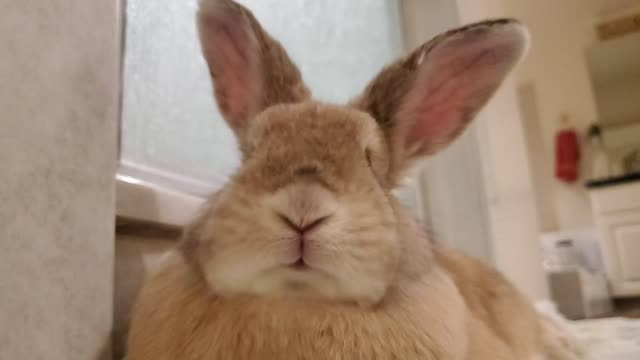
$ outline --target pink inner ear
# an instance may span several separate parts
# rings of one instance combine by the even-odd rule
[[[397,114],[398,120],[405,125],[404,136],[407,150],[415,155],[422,155],[434,152],[450,142],[461,133],[475,114],[489,99],[520,54],[520,44],[514,43],[512,38],[502,38],[485,30],[458,35],[457,39],[445,40],[428,54],[423,61],[414,86]]]
[[[216,97],[220,110],[233,128],[242,127],[258,106],[260,95],[259,90],[261,81],[259,73],[258,45],[249,25],[244,21],[236,16],[230,18],[211,17],[202,19],[200,26],[204,54],[209,66],[210,72],[213,78]]]

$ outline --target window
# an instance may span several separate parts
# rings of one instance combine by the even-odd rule
[[[127,0],[126,14],[121,142],[121,160],[123,173],[151,182],[195,194],[203,194],[221,185],[233,171],[239,160],[234,138],[218,112],[213,99],[208,72],[200,51],[195,25],[196,0]],[[344,102],[356,95],[379,70],[402,53],[403,48],[398,1],[378,0],[357,1],[281,0],[246,0],[240,2],[250,8],[266,29],[283,44],[300,68],[307,83],[318,100]]]

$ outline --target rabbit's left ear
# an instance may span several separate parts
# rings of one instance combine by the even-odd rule
[[[391,147],[393,167],[398,172],[413,158],[437,152],[456,138],[491,97],[508,73],[520,59],[528,46],[528,33],[525,27],[515,20],[503,19],[478,23],[444,33],[419,48],[407,57],[385,68],[368,86],[361,97],[354,101],[354,105],[371,114],[384,129]]]
[[[245,129],[254,116],[272,105],[300,102],[309,98],[310,94],[297,67],[291,60],[282,46],[267,33],[248,9],[232,0],[200,0],[199,9],[197,16],[198,26],[203,53],[211,74],[216,98],[220,111],[237,136],[242,146]]]

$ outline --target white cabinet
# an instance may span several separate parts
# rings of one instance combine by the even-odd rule
[[[637,223],[631,224],[622,224],[616,227],[613,236],[616,240],[616,244],[618,251],[621,255],[620,260],[621,276],[624,281],[640,281],[640,263],[637,256],[633,256],[640,254],[640,214],[636,214],[632,220]]]
[[[597,188],[590,191],[590,196],[592,201],[595,218],[601,236],[600,243],[604,258],[612,293],[616,296],[640,296],[640,181]]]

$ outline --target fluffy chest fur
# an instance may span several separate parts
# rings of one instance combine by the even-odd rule
[[[191,359],[196,360],[225,359],[463,359],[467,351],[467,336],[465,307],[453,283],[442,272],[434,271],[418,284],[396,291],[375,309],[366,309],[348,305],[328,304],[299,301],[243,299],[228,300],[214,297],[181,260],[176,256],[149,281],[142,291],[132,326],[129,347],[129,360]]]

